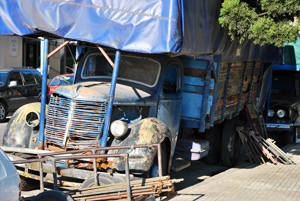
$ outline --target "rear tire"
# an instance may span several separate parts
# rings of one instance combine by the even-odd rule
[[[210,165],[216,165],[219,163],[221,156],[221,149],[222,127],[223,124],[218,124],[206,131],[206,140],[210,141],[209,142],[209,150],[208,154],[205,158],[206,163]]]
[[[71,196],[67,194],[60,191],[54,190],[49,190],[51,191],[46,191],[39,194],[32,199],[32,201],[74,201]]]
[[[222,135],[221,157],[222,162],[224,166],[229,167],[234,167],[236,164],[238,160],[239,156],[241,143],[239,135],[237,131],[236,132],[236,127],[239,126],[240,122],[238,117],[233,119],[224,121],[224,125]]]
[[[293,131],[286,131],[281,133],[282,137],[281,140],[282,138],[282,145],[285,146],[289,144],[292,144],[294,142],[295,132]]]

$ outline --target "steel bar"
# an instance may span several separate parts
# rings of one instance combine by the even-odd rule
[[[20,174],[19,175],[29,178],[37,180],[40,180],[40,176],[39,176],[32,174],[23,172],[25,171],[18,170],[16,171]],[[75,182],[63,181],[59,180],[60,185],[62,185],[74,187],[80,187],[81,185],[81,183]],[[52,178],[48,178],[46,176],[43,180],[48,183],[53,183],[53,179]]]
[[[163,175],[162,174],[162,160],[160,156],[161,156],[161,150],[160,145],[158,142],[157,144],[141,145],[135,145],[119,146],[103,147],[86,149],[67,151],[57,152],[43,153],[38,155],[43,157],[46,156],[50,156],[68,154],[73,154],[77,153],[90,152],[94,150],[94,151],[111,150],[127,149],[138,148],[156,147],[157,147],[158,151],[158,162],[159,176]]]
[[[119,192],[127,191],[127,188],[123,188],[121,189],[110,190],[95,192],[95,191],[87,193],[78,194],[72,195],[73,198],[84,197],[88,195],[96,195],[105,194]],[[136,190],[147,189],[151,189],[153,188],[152,184],[151,186],[134,187],[132,187],[132,191]]]
[[[208,61],[207,63],[207,67],[205,81],[203,97],[202,103],[202,107],[200,117],[200,123],[199,132],[204,132],[205,130],[206,118],[207,114],[207,110],[209,99],[209,95],[211,80],[211,76],[213,64],[212,61]]]
[[[46,59],[48,59],[61,49],[65,46],[71,41],[69,40],[66,41],[59,46],[50,53],[48,54],[46,54]]]
[[[245,78],[247,66],[247,61],[245,61],[244,66],[243,72],[243,76],[241,82],[240,93],[239,95],[237,108],[236,113],[238,114],[240,111],[240,105],[243,92],[243,88],[245,83]]]
[[[253,79],[255,71],[256,63],[257,62],[253,62],[253,67],[251,77],[250,85],[247,99],[247,103],[249,103],[250,98],[253,86]]]
[[[115,68],[115,65],[109,57],[103,48],[98,45],[99,46],[97,46],[99,50],[100,50],[104,57],[105,57],[112,67],[113,68]]]
[[[52,166],[53,174],[52,172],[53,176],[53,186],[54,190],[55,190],[59,189],[57,187],[57,180],[56,165],[56,161],[53,157],[52,162]]]
[[[43,165],[41,160],[39,163],[39,167],[40,181],[40,191],[43,192],[44,192],[44,186],[43,171]],[[39,158],[41,158],[40,155]]]
[[[46,103],[47,85],[47,59],[43,58],[42,57],[43,61],[42,77],[41,96],[41,102],[40,117],[39,130],[38,145],[38,149],[44,150],[44,131],[45,119]],[[44,55],[47,55],[48,51],[48,39],[46,36],[44,39]]]
[[[96,158],[93,158],[93,164],[94,178],[94,185],[97,186],[98,186],[98,182],[97,169]],[[95,150],[92,151],[93,155],[95,155]]]
[[[121,57],[121,53],[118,49],[116,52],[115,61],[115,67],[113,70],[109,95],[109,99],[107,107],[107,113],[106,113],[104,126],[103,133],[101,140],[100,140],[98,145],[101,145],[98,147],[106,147],[107,140],[108,136],[108,134],[111,118],[112,111],[114,98],[116,85],[118,72],[119,68],[119,64]]]
[[[128,174],[126,174],[127,191],[127,199],[130,201],[131,199],[131,188],[129,174],[129,159],[128,157],[129,155],[127,154],[125,158],[125,172],[127,172]]]
[[[212,106],[211,113],[210,122],[210,126],[213,126],[215,114],[217,102],[217,96],[219,88],[219,82],[215,82],[214,87],[213,101]],[[217,71],[215,77],[216,75],[217,79],[218,81],[220,76],[221,63],[222,62],[217,62]],[[214,69],[214,66],[213,67]]]
[[[224,98],[223,103],[221,116],[221,120],[224,120],[226,108],[227,99],[228,89],[230,78],[230,76],[232,64],[230,63],[228,66],[226,79],[225,90],[223,100]]]

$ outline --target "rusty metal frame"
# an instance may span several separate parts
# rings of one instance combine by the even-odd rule
[[[112,67],[113,68],[115,68],[115,64],[114,63],[109,57],[103,48],[98,45],[97,46],[99,50],[100,50],[104,57],[105,57]]]
[[[57,152],[46,153],[38,154],[38,159],[32,159],[12,161],[14,165],[17,164],[39,162],[39,172],[40,176],[35,178],[40,180],[40,189],[42,193],[44,190],[43,166],[43,162],[48,161],[52,161],[52,166],[53,180],[54,190],[57,190],[57,180],[56,165],[56,161],[60,160],[75,159],[80,159],[93,158],[94,181],[96,187],[98,184],[97,169],[96,162],[96,158],[119,157],[125,157],[125,169],[127,188],[127,199],[131,198],[131,194],[132,194],[130,185],[129,160],[129,154],[125,153],[117,154],[97,154],[96,155],[97,151],[101,151],[115,149],[119,150],[120,149],[146,148],[149,147],[157,147],[158,151],[158,165],[159,177],[162,177],[162,163],[161,148],[161,144],[152,144],[148,145],[136,145],[126,146],[110,147],[106,147],[87,149],[69,151]],[[66,154],[72,154],[85,152],[89,152],[92,151],[93,155],[84,155],[60,156]],[[23,173],[25,177],[28,173]],[[47,182],[51,182],[50,180],[46,180]],[[48,156],[48,158],[44,157]]]
[[[66,41],[59,46],[51,52],[50,53],[46,55],[46,59],[48,59],[61,49],[72,41],[68,40]]]

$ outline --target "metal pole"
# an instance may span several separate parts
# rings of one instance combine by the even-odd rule
[[[126,176],[127,192],[127,200],[130,201],[131,201],[131,187],[130,182],[129,167],[129,161],[128,154],[126,154],[125,159],[125,170]]]
[[[43,177],[43,167],[42,163],[44,162],[40,161],[39,163],[39,167],[40,181],[40,192],[44,192],[44,188]],[[38,157],[41,158],[41,156]]]
[[[207,68],[205,82],[203,98],[202,105],[200,120],[200,125],[199,130],[200,132],[204,132],[206,127],[205,126],[206,122],[207,110],[209,98],[209,93],[211,81],[211,74],[213,65],[213,61],[208,61],[207,64]]]
[[[216,74],[218,82],[215,83],[214,87],[214,91],[213,100],[211,113],[210,126],[213,126],[215,113],[216,109],[217,102],[217,98],[219,87],[219,80],[221,68],[221,63],[219,60],[217,63],[217,70]]]
[[[105,119],[104,129],[102,138],[100,143],[100,147],[106,147],[106,146],[108,135],[109,128],[110,124],[111,116],[113,105],[115,91],[117,78],[119,66],[119,62],[120,60],[121,54],[119,50],[118,51],[117,49],[114,64],[115,62],[115,68],[113,69],[113,73],[111,83],[109,98],[109,101],[107,107],[107,111]]]
[[[44,52],[43,56],[45,56],[41,59],[43,59],[43,68],[42,79],[41,98],[41,106],[40,115],[39,134],[38,145],[38,149],[44,149],[44,132],[45,116],[46,102],[47,84],[47,60],[45,57],[48,53],[48,39],[46,36],[44,39]]]
[[[158,167],[159,177],[160,177],[164,176],[162,174],[162,161],[161,148],[161,144],[158,144]]]
[[[56,166],[56,162],[54,158],[52,161],[52,166],[53,180],[53,186],[54,190],[57,190],[57,181]]]
[[[98,186],[98,182],[97,169],[96,158],[93,158],[93,163],[94,177],[94,185],[97,186]],[[95,155],[95,150],[92,150],[93,155]]]

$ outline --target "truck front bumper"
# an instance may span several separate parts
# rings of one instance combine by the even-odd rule
[[[265,125],[268,130],[276,130],[289,131],[293,129],[294,125],[292,124],[278,124],[270,123],[266,123]]]

